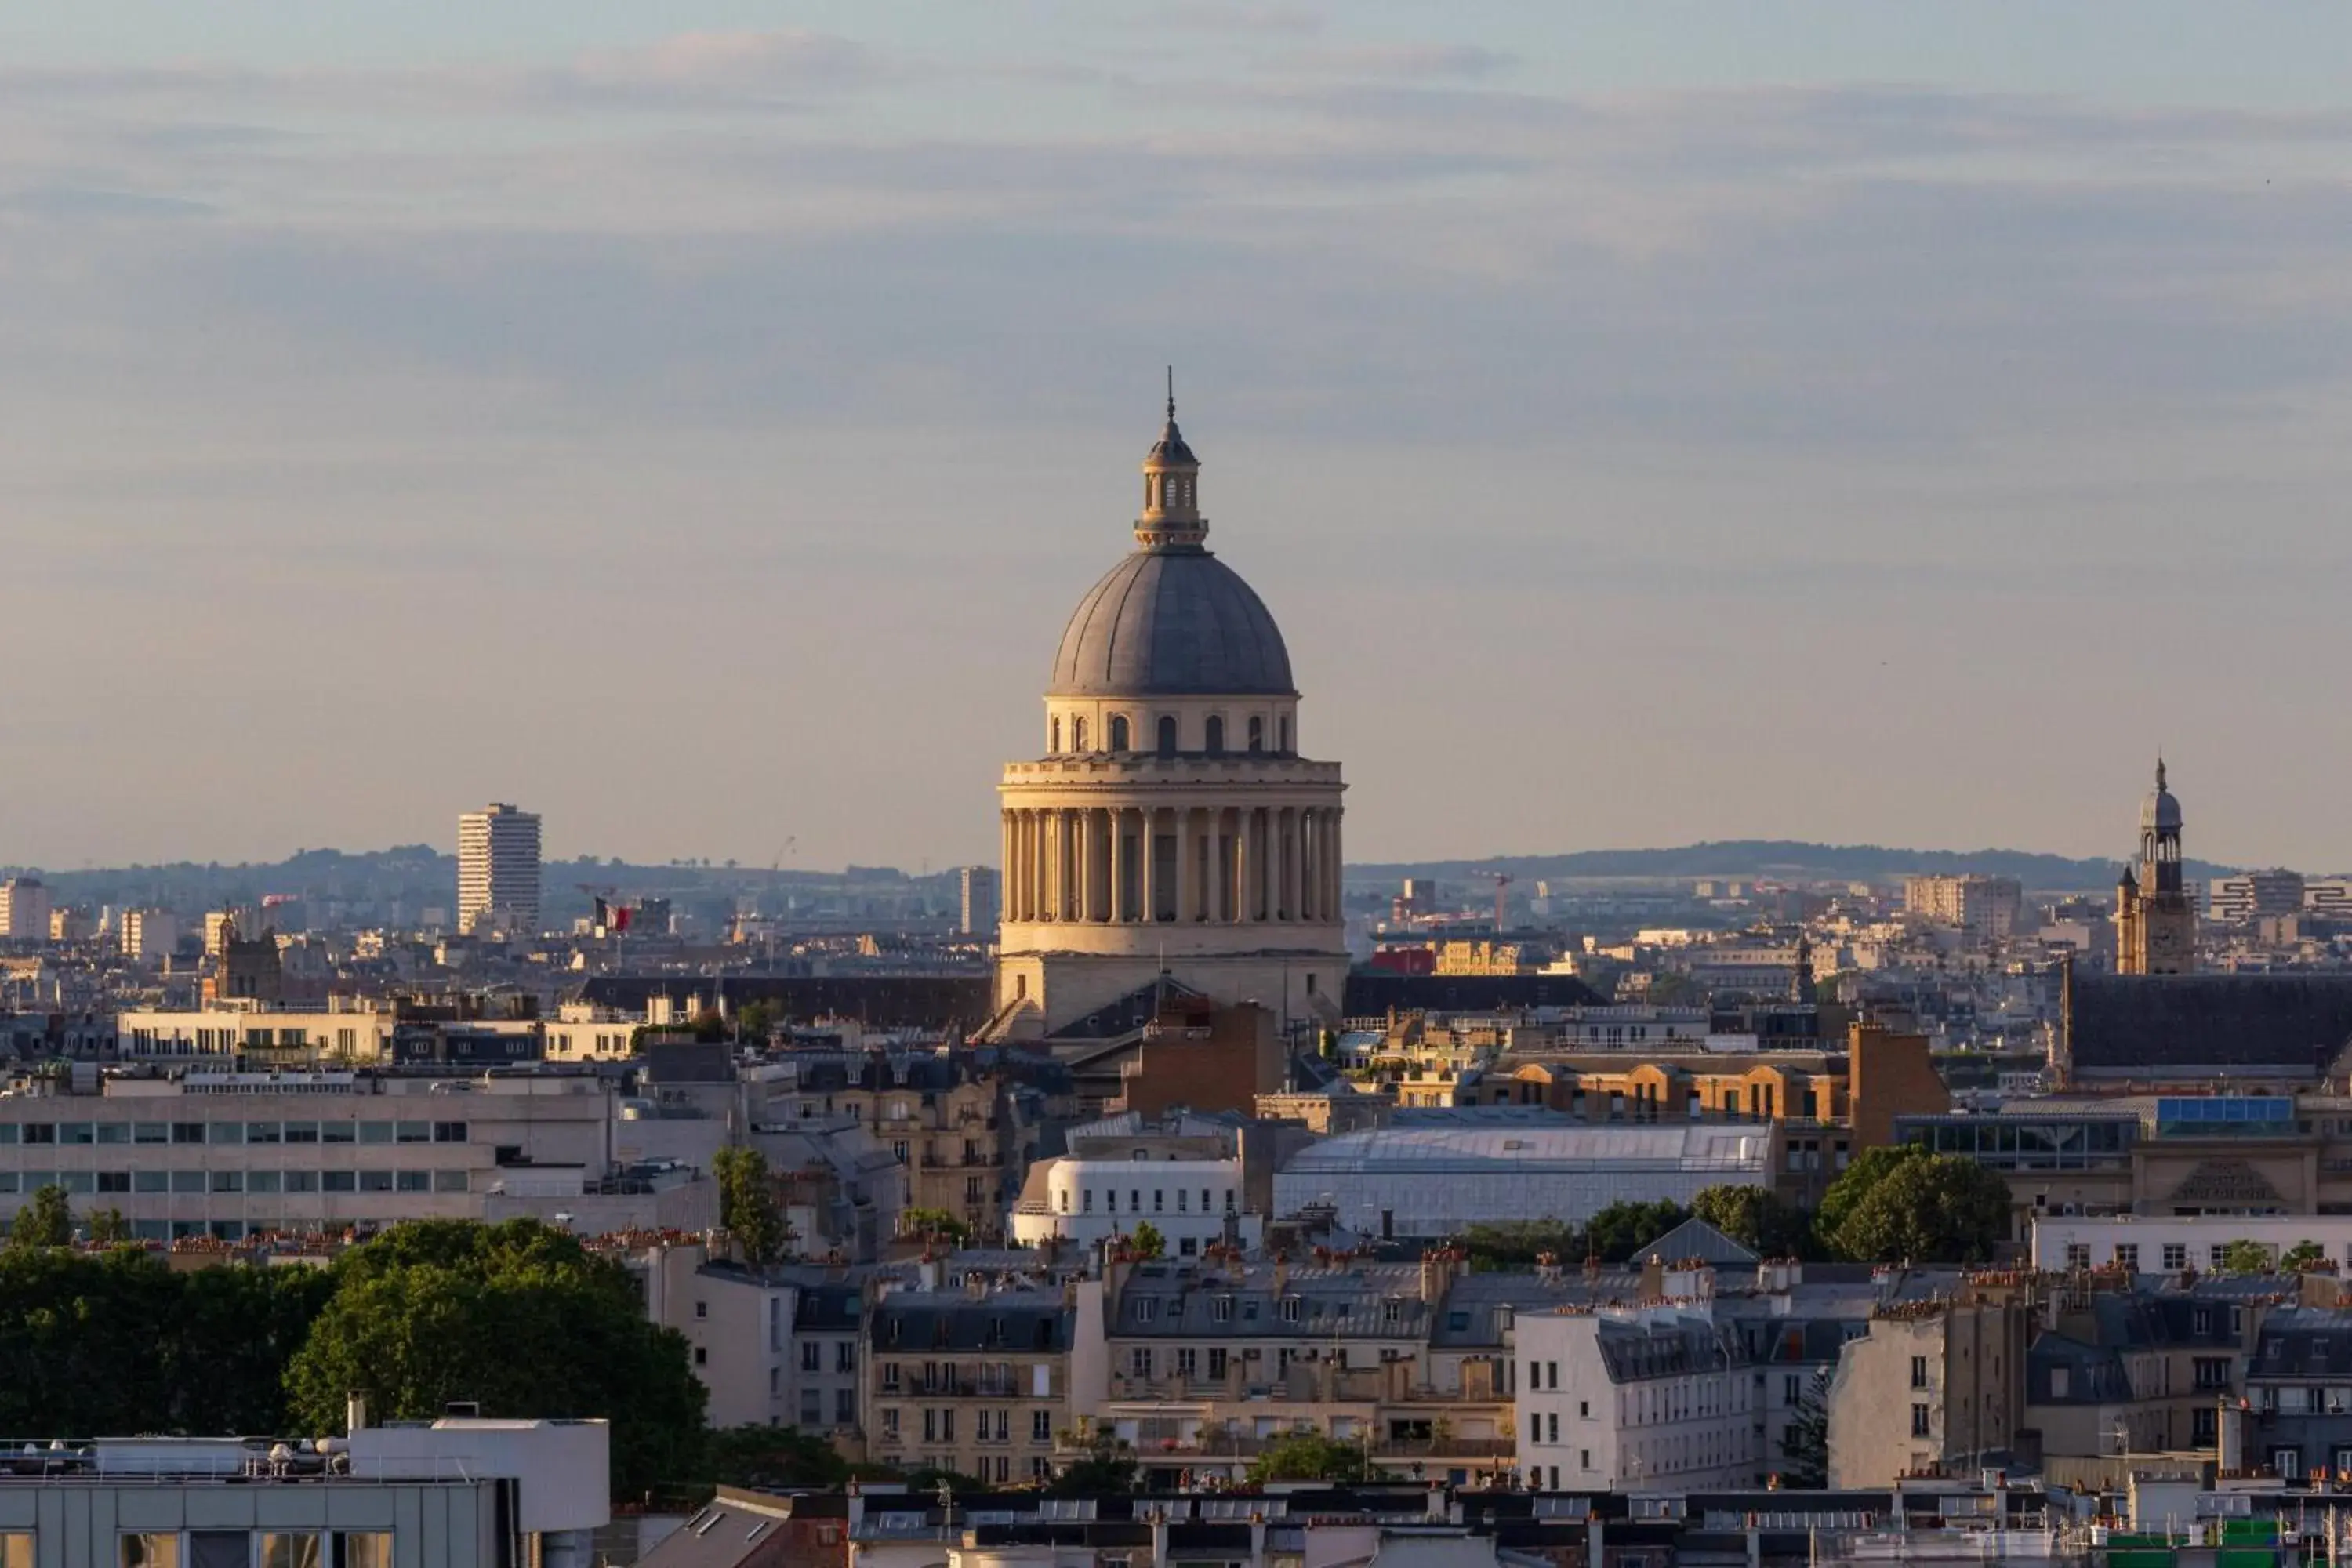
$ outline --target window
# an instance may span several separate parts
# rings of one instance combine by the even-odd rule
[[[1211,1347],[1208,1355],[1208,1374],[1213,1379],[1222,1380],[1227,1376],[1229,1366],[1229,1352],[1224,1347]]]
[[[433,1190],[437,1193],[466,1193],[468,1189],[468,1173],[462,1169],[443,1169],[433,1172]]]
[[[1133,1347],[1130,1351],[1130,1376],[1148,1380],[1152,1374],[1152,1350],[1149,1347]]]
[[[345,1171],[329,1171],[320,1173],[320,1190],[328,1193],[352,1193],[358,1191],[358,1182],[355,1173]]]
[[[2137,1272],[2139,1266],[2139,1249],[2137,1244],[2117,1243],[2114,1247],[2114,1260],[2117,1268],[2129,1272]]]
[[[900,1428],[900,1413],[898,1407],[887,1407],[882,1414],[882,1427],[886,1436],[895,1438],[898,1436]]]
[[[387,1171],[365,1171],[358,1173],[359,1177],[358,1186],[361,1192],[378,1193],[394,1191],[394,1173]]]
[[[1044,1408],[1031,1412],[1031,1429],[1030,1436],[1032,1443],[1044,1443],[1051,1440],[1051,1413]]]
[[[2070,1243],[2065,1247],[2065,1267],[2070,1269],[2087,1269],[2091,1264],[2090,1248],[2088,1244]]]
[[[823,1420],[823,1403],[821,1391],[813,1387],[802,1389],[800,1406],[800,1424],[805,1427],[814,1427],[821,1425]]]
[[[1061,721],[1057,715],[1049,721],[1049,753],[1058,753],[1061,750]]]
[[[387,1531],[343,1531],[333,1537],[338,1554],[331,1568],[394,1568],[393,1534]]]
[[[314,1533],[266,1532],[259,1535],[259,1552],[253,1560],[257,1568],[325,1568],[324,1538]]]
[[[363,1144],[387,1144],[394,1141],[394,1123],[385,1121],[366,1121],[357,1123],[357,1142]]]
[[[1279,751],[1287,755],[1292,750],[1291,729],[1292,721],[1286,715],[1280,721],[1280,733]]]
[[[1927,1357],[1923,1356],[1912,1356],[1910,1360],[1910,1387],[1916,1391],[1928,1388]]]
[[[1911,1435],[1915,1437],[1927,1437],[1932,1435],[1930,1422],[1929,1405],[1920,1403],[1911,1405]]]
[[[856,1369],[856,1348],[855,1341],[842,1340],[835,1342],[835,1370],[836,1373],[854,1373]]]
[[[1157,721],[1157,747],[1159,754],[1163,757],[1172,757],[1178,751],[1178,721],[1172,716],[1162,715]]]
[[[171,1533],[128,1533],[121,1536],[121,1568],[179,1568],[180,1561],[178,1536]]]
[[[1280,1300],[1280,1318],[1286,1322],[1298,1322],[1301,1318],[1301,1307],[1300,1299],[1294,1296],[1286,1296]]]
[[[1559,1418],[1557,1413],[1550,1413],[1548,1417],[1547,1426],[1549,1442],[1556,1444],[1559,1441]]]
[[[807,1373],[815,1373],[821,1371],[821,1362],[822,1347],[820,1342],[812,1339],[801,1341],[800,1351],[800,1363],[801,1371]]]
[[[2055,1399],[2064,1399],[2069,1396],[2071,1385],[2071,1369],[2064,1366],[2053,1366],[2050,1373],[2051,1398]]]
[[[846,1427],[856,1425],[856,1394],[855,1389],[842,1388],[835,1391],[835,1420],[836,1425]]]
[[[1589,1401],[1580,1401],[1578,1413],[1580,1419],[1591,1419],[1591,1406]]]
[[[708,1352],[706,1347],[698,1346],[694,1350],[693,1356],[694,1365],[700,1366],[707,1364]]]
[[[1115,752],[1125,752],[1130,749],[1129,720],[1124,715],[1114,715],[1109,723],[1109,749]]]
[[[1177,1347],[1176,1355],[1175,1374],[1181,1378],[1191,1379],[1197,1376],[1197,1352],[1192,1346]]]
[[[1265,751],[1265,721],[1261,716],[1251,716],[1247,725],[1247,750],[1254,754]]]
[[[1224,749],[1224,721],[1221,716],[1211,716],[1206,722],[1204,750],[1212,756],[1223,755]]]
[[[200,1122],[174,1122],[170,1125],[170,1139],[173,1144],[201,1144],[205,1142],[205,1124]]]
[[[1082,752],[1087,750],[1087,741],[1086,721],[1082,716],[1072,720],[1072,751],[1077,752]]]
[[[901,1391],[901,1374],[899,1363],[885,1363],[881,1367],[883,1391],[887,1394],[895,1394]]]
[[[29,1532],[0,1532],[0,1568],[34,1568],[34,1550],[35,1537]]]
[[[2188,1267],[2186,1244],[2168,1243],[2162,1247],[2162,1268],[2168,1272],[2179,1272]]]
[[[2201,1391],[2226,1390],[2230,1385],[2230,1359],[2226,1357],[2196,1357],[2193,1363],[2193,1383],[2196,1389]]]
[[[469,1124],[464,1121],[439,1121],[432,1123],[432,1141],[436,1142],[448,1142],[462,1143],[468,1141]]]

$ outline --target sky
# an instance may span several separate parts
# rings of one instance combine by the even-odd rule
[[[301,847],[454,843],[457,814],[495,797],[542,812],[549,854],[938,868],[995,857],[997,772],[1043,746],[1042,688],[1064,618],[1124,550],[1171,362],[1216,546],[1280,619],[1304,693],[1302,748],[1347,764],[1350,856],[1385,861],[1769,837],[2126,856],[2159,747],[2200,858],[2339,870],[2352,742],[2339,694],[2352,551],[2352,7],[2315,4],[1490,3],[1024,0],[762,4],[553,0],[320,6],[312,0],[120,0],[97,7],[0,2],[0,864],[272,859]]]

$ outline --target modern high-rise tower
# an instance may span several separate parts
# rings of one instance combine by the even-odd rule
[[[1209,525],[1198,508],[1199,461],[1178,428],[1171,395],[1163,430],[1143,462],[1144,509],[1133,526],[1137,548],[1094,585],[1066,626],[1045,696],[1044,754],[1008,764],[1000,784],[1004,865],[995,1028],[1012,1037],[1131,1026],[1161,973],[1220,1001],[1257,1001],[1289,1026],[1337,1020],[1349,963],[1341,910],[1341,767],[1299,754],[1298,694],[1282,634],[1256,593],[1203,545]]]
[[[2137,873],[2126,864],[2117,885],[2116,966],[2118,973],[2142,975],[2187,973],[2196,968],[2196,912],[2183,881],[2182,815],[2178,800],[2167,790],[2165,764],[2158,760],[2154,789],[2143,803],[2140,826],[2140,849]]]
[[[486,810],[460,815],[458,880],[458,930],[465,934],[488,934],[494,931],[528,936],[540,931],[541,877],[541,816],[508,804],[493,803]]]

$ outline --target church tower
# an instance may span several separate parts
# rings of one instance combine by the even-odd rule
[[[2166,786],[2166,768],[2160,757],[2157,764],[2155,788],[2142,805],[2138,863],[2125,868],[2117,886],[2116,965],[2119,973],[2141,975],[2187,973],[2196,968],[2195,910],[2184,886],[2180,806]]]
[[[1340,765],[1301,755],[1297,692],[1282,634],[1256,593],[1208,549],[1198,489],[1201,463],[1177,426],[1171,388],[1163,430],[1142,461],[1143,509],[1132,526],[1135,548],[1094,585],[1066,624],[1045,692],[1043,754],[1009,763],[1000,782],[1004,873],[995,1015],[988,1031],[997,1038],[1076,1038],[1121,1032],[1148,1018],[1162,977],[1222,1002],[1258,1002],[1286,1029],[1336,1023],[1349,964],[1342,908]]]

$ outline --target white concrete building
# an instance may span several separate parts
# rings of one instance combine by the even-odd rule
[[[0,881],[0,940],[43,942],[51,938],[52,902],[48,889],[37,879],[26,877]]]
[[[461,934],[488,934],[496,931],[531,936],[541,930],[541,825],[540,816],[508,804],[493,803],[483,811],[462,814],[459,825],[458,928]]]
[[[1011,1216],[1011,1234],[1021,1245],[1034,1247],[1055,1240],[1087,1246],[1119,1235],[1129,1235],[1148,1222],[1163,1237],[1170,1257],[1193,1257],[1208,1243],[1232,1237],[1246,1247],[1259,1244],[1265,1216],[1243,1211],[1243,1170],[1240,1159],[1110,1159],[1062,1156],[1036,1163]]]
[[[381,1011],[365,1005],[321,1010],[278,1011],[249,1005],[188,1010],[132,1008],[119,1015],[117,1048],[124,1058],[218,1058],[289,1052],[357,1067],[388,1060],[396,1016],[388,1006]]]
[[[1527,1482],[1546,1491],[1616,1490],[1682,1492],[1756,1486],[1765,1466],[1755,1411],[1760,1395],[1739,1338],[1717,1328],[1706,1300],[1696,1299],[1630,1309],[1566,1309],[1517,1316],[1514,1352],[1518,1363],[1516,1415],[1520,1471]],[[1683,1279],[1696,1291],[1703,1275],[1668,1275],[1669,1291]]]
[[[2040,1215],[2033,1221],[2031,1256],[2034,1268],[2053,1270],[2118,1267],[2134,1272],[2177,1273],[2191,1268],[2201,1273],[2219,1269],[2230,1244],[2243,1239],[2261,1245],[2273,1261],[2307,1241],[2318,1247],[2326,1260],[2352,1270],[2352,1215],[2168,1216],[2124,1215],[2106,1216]]]
[[[1294,1155],[1274,1177],[1274,1215],[1285,1217],[1318,1202],[1333,1205],[1339,1224],[1374,1237],[1433,1238],[1454,1236],[1472,1224],[1541,1216],[1580,1222],[1614,1202],[1666,1199],[1685,1204],[1706,1186],[1769,1184],[1773,1133],[1766,1125],[1723,1123],[1585,1123],[1536,1117],[1483,1117],[1457,1112],[1459,1121],[1407,1121],[1328,1138]]]
[[[176,948],[180,933],[180,923],[177,917],[166,911],[149,910],[129,910],[122,914],[121,928],[121,950],[128,957],[140,962],[156,962],[172,954]]]
[[[347,1437],[283,1443],[269,1437],[132,1437],[41,1444],[38,1465],[0,1476],[0,1565],[28,1568],[203,1568],[211,1564],[331,1564],[338,1568],[486,1568],[520,1563],[585,1568],[593,1531],[609,1522],[609,1427],[605,1421],[448,1419],[383,1426],[356,1426]]]
[[[0,1095],[0,1220],[8,1219],[41,1186],[61,1186],[77,1215],[119,1208],[142,1239],[330,1234],[414,1218],[500,1219],[530,1215],[593,1235],[633,1228],[698,1229],[717,1222],[716,1193],[705,1160],[653,1159],[631,1143],[642,1124],[623,1119],[612,1088],[587,1077],[416,1078],[346,1073],[234,1074],[191,1071],[178,1079],[106,1078],[100,1093]],[[714,1149],[725,1132],[720,1120],[670,1118],[657,1124],[678,1147],[681,1128]]]

